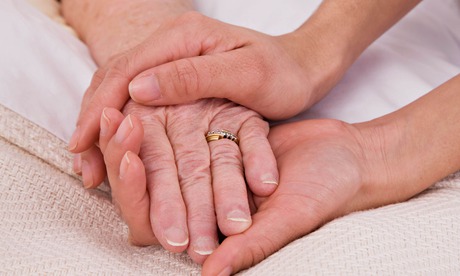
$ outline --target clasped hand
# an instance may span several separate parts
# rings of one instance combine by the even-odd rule
[[[132,241],[138,244],[152,244],[158,242],[170,251],[179,252],[187,248],[192,259],[199,263],[205,262],[203,272],[212,275],[233,273],[259,262],[289,242],[312,231],[323,223],[343,214],[395,201],[391,196],[382,201],[373,195],[378,192],[368,185],[377,172],[384,183],[389,170],[379,161],[382,147],[375,139],[368,143],[359,127],[332,120],[308,121],[274,127],[267,142],[268,126],[256,112],[222,99],[193,100],[204,98],[226,98],[246,106],[269,118],[287,118],[307,108],[321,97],[320,90],[329,87],[327,76],[318,76],[322,63],[315,65],[314,47],[302,47],[301,55],[293,45],[299,45],[295,34],[273,37],[219,22],[195,13],[191,13],[163,26],[142,44],[97,71],[84,98],[77,129],[70,142],[70,150],[82,153],[84,182],[93,187],[105,177],[102,155],[93,144],[98,136],[112,187],[114,199],[130,228]],[[224,128],[239,136],[240,148],[230,140],[221,140],[207,144],[205,138],[206,131]],[[126,119],[118,112],[129,98],[128,89],[134,101],[161,107],[152,108],[129,103],[125,109]],[[218,248],[215,209],[219,229],[229,237]],[[89,166],[93,168],[89,178],[84,168]],[[182,103],[190,104],[165,107],[160,105]],[[305,68],[304,63],[310,52],[312,57]],[[250,202],[256,213],[251,219]],[[248,201],[245,178],[250,188]]]

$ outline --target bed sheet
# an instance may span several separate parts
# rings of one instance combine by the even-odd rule
[[[323,117],[340,119],[349,122],[368,120],[390,112],[416,99],[456,74],[460,71],[460,2],[455,0],[447,0],[440,3],[435,0],[428,0],[422,2],[415,10],[367,49],[333,91],[322,101],[310,110],[291,120]],[[89,83],[92,74],[96,68],[85,45],[59,25],[33,8],[24,0],[2,0],[0,4],[0,17],[2,22],[7,24],[0,24],[0,33],[4,39],[0,47],[0,103],[45,128],[64,140],[68,140],[73,129],[82,95]],[[321,1],[291,0],[281,2],[257,0],[253,1],[195,0],[195,6],[205,14],[230,23],[248,27],[274,35],[285,33],[294,30],[312,13]]]

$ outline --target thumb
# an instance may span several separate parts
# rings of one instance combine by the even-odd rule
[[[136,76],[131,82],[129,86],[130,95],[133,100],[141,104],[158,106],[188,103],[202,98],[225,98],[256,111],[265,116],[270,103],[279,101],[276,96],[266,92],[263,88],[268,82],[266,76],[267,72],[263,69],[263,65],[257,65],[257,58],[249,56],[243,49],[227,52],[180,59],[163,64],[145,71]]]
[[[286,212],[287,208],[280,208],[288,202],[284,202],[284,204],[273,204],[269,207],[253,216],[253,225],[244,233],[228,237],[207,259],[204,264],[202,272],[203,275],[230,275],[239,271],[250,267],[260,262],[290,242],[315,228],[317,224],[315,219],[304,218],[300,218],[293,212]]]

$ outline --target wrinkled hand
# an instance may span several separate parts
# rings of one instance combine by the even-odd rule
[[[266,117],[272,119],[288,118],[309,107],[320,99],[330,89],[337,79],[329,69],[339,61],[324,55],[315,42],[315,37],[306,38],[295,33],[275,37],[217,21],[194,12],[188,12],[171,23],[163,25],[143,43],[99,70],[95,75],[85,97],[75,132],[69,145],[70,151],[79,152],[86,148],[97,139],[100,114],[105,106],[121,109],[128,98],[128,87],[130,83],[131,98],[143,104],[154,105],[167,105],[188,102],[202,98],[225,98],[254,110]]]
[[[126,119],[117,109],[105,108],[101,119],[100,148],[103,153],[112,190],[112,195],[130,229],[130,238],[133,243],[140,245],[154,244],[158,241],[163,247],[173,252],[180,252],[188,248],[188,252],[194,261],[201,263],[218,245],[216,218],[220,231],[225,235],[232,235],[243,232],[251,225],[251,216],[246,187],[246,179],[252,191],[259,196],[267,196],[275,190],[278,176],[275,158],[267,139],[269,125],[256,113],[236,104],[223,100],[202,100],[189,105],[154,108],[142,106],[130,101],[125,108]],[[238,135],[240,140],[239,146],[231,140],[224,139],[207,143],[204,135],[210,130],[221,128],[226,129]]]
[[[228,275],[249,267],[258,263],[293,240],[311,232],[326,222],[354,211],[367,209],[405,200],[422,190],[406,189],[390,180],[390,174],[382,152],[383,146],[383,139],[375,139],[380,133],[371,131],[363,132],[360,127],[331,120],[312,120],[274,127],[269,136],[277,160],[280,172],[280,184],[276,191],[269,197],[255,199],[258,210],[253,217],[253,225],[242,234],[228,237],[206,261],[203,268],[203,275]],[[391,173],[397,173],[394,169]]]
[[[192,8],[192,2],[187,0],[169,1],[154,0],[144,1],[123,1],[102,0],[98,1],[86,0],[62,0],[61,11],[67,23],[75,29],[80,37],[87,45],[93,58],[101,68],[109,68],[114,61],[123,56],[125,52],[138,45],[153,33],[162,23],[173,20]],[[102,154],[96,144],[98,137],[91,141],[85,140],[83,148],[76,149],[70,148],[76,155],[74,159],[74,171],[82,176],[85,187],[90,188],[102,182],[106,176],[105,166]],[[81,102],[81,111],[86,110],[92,99],[91,86]],[[98,115],[99,119],[102,111],[105,106],[101,106]],[[119,109],[123,107],[126,102],[123,102]]]

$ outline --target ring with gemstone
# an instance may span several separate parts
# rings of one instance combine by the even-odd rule
[[[208,143],[212,141],[216,141],[222,139],[228,139],[234,142],[238,145],[239,144],[239,140],[237,136],[231,132],[227,130],[223,129],[216,129],[218,130],[213,130],[208,132],[206,135],[206,140]]]

